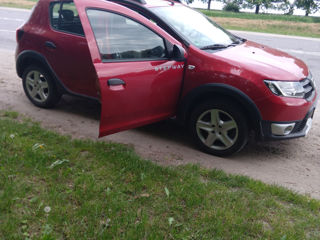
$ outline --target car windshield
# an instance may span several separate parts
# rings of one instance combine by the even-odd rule
[[[202,14],[188,7],[179,5],[167,7],[158,7],[152,8],[152,11],[161,18],[184,38],[190,43],[201,49],[212,49],[223,48],[240,42],[239,39],[219,26],[208,18]]]

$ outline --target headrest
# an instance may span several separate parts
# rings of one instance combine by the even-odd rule
[[[74,17],[74,12],[72,10],[66,9],[65,10],[61,10],[61,14],[64,20],[69,21],[73,21]]]

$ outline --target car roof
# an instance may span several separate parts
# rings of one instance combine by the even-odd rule
[[[145,3],[147,7],[151,7],[166,6],[172,6],[176,4],[181,4],[181,2],[177,0],[169,0],[171,1],[167,0],[142,0],[146,2],[147,3]]]
[[[107,0],[105,1],[109,1],[117,3],[122,4],[125,2],[128,4],[138,4],[143,6],[144,7],[148,8],[155,7],[168,6],[172,6],[176,4],[182,4],[180,0],[125,0],[127,1],[119,0]]]
[[[158,7],[169,6],[173,6],[177,4],[182,5],[182,1],[180,0],[100,0],[103,1],[108,1],[116,3],[122,5],[140,5],[146,8]],[[55,1],[57,0],[40,0],[40,2],[50,2]],[[59,0],[62,2],[69,2],[73,0],[71,0]]]

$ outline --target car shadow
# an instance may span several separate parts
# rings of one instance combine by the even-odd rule
[[[100,120],[101,106],[98,100],[74,96],[67,95],[63,95],[59,103],[55,108],[57,110],[76,115],[79,115],[83,117],[95,120]]]
[[[136,128],[130,131],[141,133],[150,137],[169,141],[176,143],[184,147],[190,148],[196,151],[200,151],[196,146],[190,136],[187,128],[178,123],[176,120],[170,119]],[[249,139],[248,143],[241,152],[235,154],[224,159],[229,159],[243,161],[244,159],[248,159],[248,155],[252,161],[257,157],[263,155],[269,156],[274,159],[276,159],[272,156],[290,156],[290,152],[292,155],[292,149],[296,143],[296,140],[274,141],[257,141],[252,134]],[[98,101],[74,96],[65,95],[57,106],[56,110],[81,116],[90,119],[100,121],[101,104]]]
[[[153,137],[158,138],[169,140],[175,142],[176,142],[187,147],[189,147],[194,148],[194,144],[189,134],[188,129],[180,124],[175,120],[171,119],[167,119],[169,120],[164,120],[159,122],[143,126],[135,129],[134,131],[137,131],[148,135]]]
[[[284,157],[289,158],[296,143],[296,140],[270,141],[259,141],[255,138],[254,134],[250,134],[248,142],[246,146],[240,152],[227,157],[225,159],[235,160],[242,161],[255,161],[259,158],[261,162],[261,155],[270,156],[264,160],[273,161],[279,157]],[[153,137],[175,142],[185,147],[191,148],[196,151],[201,151],[195,144],[191,138],[188,132],[187,128],[179,124],[174,120],[167,120],[148,125],[138,128],[134,130]],[[205,153],[206,155],[210,155]]]
[[[250,161],[262,161],[261,155],[267,156],[262,160],[265,161],[277,161],[277,159],[284,158],[290,158],[291,155],[292,157],[292,150],[295,146],[296,144],[296,140],[285,140],[271,141],[267,141],[257,140],[256,138],[252,137],[251,137],[246,145],[243,150],[230,157],[234,160],[238,159],[242,161],[242,160],[246,159]],[[248,159],[248,156],[250,156],[250,159]]]
[[[227,157],[225,159],[239,160],[243,161],[245,159],[251,161],[257,158],[262,155],[270,156],[269,160],[274,159],[273,155],[274,156],[287,156],[289,157],[292,153],[292,149],[296,143],[295,140],[271,141],[257,141],[254,135],[252,133],[247,144],[240,152]],[[173,141],[179,143],[179,144],[197,151],[200,151],[195,144],[188,133],[188,130],[173,120],[166,120],[161,122],[160,122],[141,127],[134,130],[134,131],[138,131],[153,137],[158,138],[164,139],[169,141]],[[250,159],[247,157],[250,156]],[[268,160],[268,158],[265,159]]]

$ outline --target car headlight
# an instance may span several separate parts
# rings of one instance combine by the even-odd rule
[[[291,82],[293,81],[280,81],[266,80],[264,81],[267,86],[275,95],[287,97],[300,98],[304,98],[305,92],[305,91],[302,85],[299,81]]]

